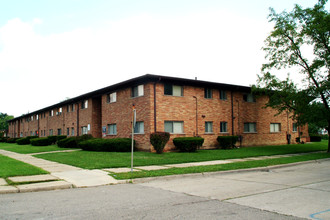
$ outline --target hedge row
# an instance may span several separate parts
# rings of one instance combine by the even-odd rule
[[[199,147],[203,145],[204,141],[204,139],[200,137],[179,137],[173,139],[173,142],[177,149],[181,152],[195,152]]]
[[[30,144],[30,140],[36,138],[38,138],[38,136],[26,136],[28,137],[20,138],[17,140],[16,141],[17,144],[20,145],[28,145]]]
[[[81,135],[83,136],[74,137],[70,137],[62,139],[57,142],[58,147],[65,148],[78,148],[78,144],[83,141],[85,141],[93,138],[92,135]]]
[[[78,145],[81,149],[89,151],[97,151],[116,152],[127,152],[131,151],[131,141],[133,141],[129,138],[122,138],[106,139],[98,138],[94,138],[78,143]],[[134,142],[134,147],[135,145],[135,140]]]
[[[67,137],[64,135],[59,135],[57,136],[52,136],[37,138],[30,139],[30,141],[31,145],[36,146],[46,146],[54,144],[58,141]]]
[[[238,140],[238,136],[218,136],[217,140],[219,143],[219,147],[222,149],[229,149],[237,147],[235,145]]]

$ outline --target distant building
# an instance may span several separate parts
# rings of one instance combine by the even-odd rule
[[[171,138],[165,150],[170,150],[174,148],[172,140],[175,137],[200,136],[205,139],[203,148],[212,148],[218,145],[216,140],[217,136],[238,135],[242,137],[240,146],[268,145],[287,144],[287,135],[291,135],[291,143],[295,143],[295,138],[300,132],[304,141],[308,139],[308,126],[297,127],[296,123],[285,113],[274,117],[277,112],[273,109],[264,107],[269,97],[264,96],[256,98],[251,93],[250,87],[163,76],[148,74],[109,86],[44,108],[10,120],[8,135],[12,137],[22,137],[34,135],[41,137],[55,135],[79,136],[85,134],[89,134],[99,138],[131,137],[132,105],[136,106],[137,118],[134,138],[140,150],[153,150],[149,140],[150,133],[157,131],[165,131],[170,132]]]

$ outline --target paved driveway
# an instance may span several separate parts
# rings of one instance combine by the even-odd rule
[[[330,160],[324,160],[305,164],[261,171],[237,173],[217,173],[202,175],[190,175],[182,177],[169,177],[161,178],[140,184],[145,186],[149,186],[196,196],[204,197],[255,208],[292,216],[314,219],[330,219]]]

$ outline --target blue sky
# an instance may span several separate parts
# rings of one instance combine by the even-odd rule
[[[0,111],[15,116],[34,111],[47,106],[112,84],[148,73],[187,78],[226,83],[242,85],[254,84],[264,59],[264,55],[261,49],[264,40],[272,27],[266,18],[269,12],[268,8],[272,7],[278,12],[285,10],[290,11],[296,2],[305,7],[312,7],[317,1],[305,0],[296,1],[290,0],[238,0],[234,1],[214,0],[74,0],[0,0],[0,86],[1,100]]]

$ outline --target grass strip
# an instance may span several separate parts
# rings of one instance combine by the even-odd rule
[[[13,152],[24,154],[38,153],[55,151],[64,150],[69,150],[74,148],[60,148],[56,145],[45,146],[41,146],[23,145],[19,145],[15,143],[0,143],[0,149],[1,149]]]
[[[250,147],[228,150],[214,149],[216,150],[202,150],[192,153],[169,152],[161,154],[146,152],[134,152],[134,166],[160,165],[207,161],[231,159],[264,156],[279,155],[301,153],[320,151],[327,149],[327,141],[317,143],[293,145],[264,146],[256,147]],[[75,166],[86,169],[118,168],[119,167],[130,167],[131,157],[131,152],[102,152],[80,151],[76,151],[74,152],[69,152],[35,155],[35,157]]]
[[[1,178],[5,178],[15,176],[24,176],[31,175],[48,174],[48,172],[43,170],[40,168],[22,162],[8,157],[6,156],[0,155],[0,176]]]
[[[160,170],[146,171],[139,171],[131,173],[132,172],[122,173],[114,173],[108,174],[116,179],[120,180],[140,178],[173,175],[195,173],[214,172],[219,171],[223,171],[243,169],[251,168],[264,167],[276,165],[287,164],[305,161],[323,159],[330,158],[330,153],[315,153],[313,154],[309,154],[301,156],[286,157],[282,158],[271,159],[250,161],[230,163],[228,164],[212,165],[204,166],[200,166],[181,168],[172,168]]]

